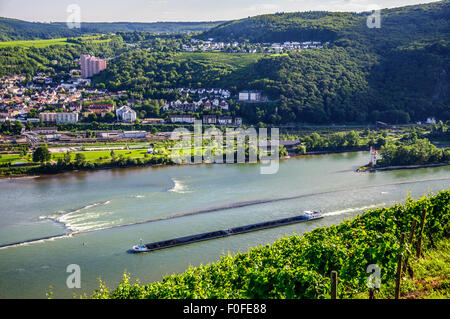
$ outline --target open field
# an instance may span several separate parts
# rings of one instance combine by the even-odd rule
[[[0,42],[0,48],[7,47],[18,47],[27,48],[34,47],[38,48],[47,47],[53,45],[75,45],[72,43],[67,42],[67,38],[59,38],[57,39],[48,39],[38,40],[16,41],[10,41]]]
[[[75,43],[67,42],[68,38],[58,38],[54,39],[30,40],[6,41],[0,42],[0,48],[7,47],[13,47],[32,48],[30,47],[41,48],[46,47],[54,45],[75,45]],[[112,39],[99,39],[99,36],[87,36],[85,37],[79,37],[84,41],[92,43],[102,43],[110,41]],[[78,37],[74,39],[79,39]]]
[[[71,155],[72,160],[75,160],[76,154],[80,153],[85,155],[87,161],[92,161],[108,159],[109,161],[111,158],[111,151],[83,151],[79,152],[72,152]],[[121,155],[132,158],[143,158],[147,152],[145,149],[138,149],[136,150],[114,150],[115,156],[118,157]],[[63,158],[64,153],[52,153],[52,159],[57,161],[59,158]]]
[[[10,163],[14,164],[16,162],[29,162],[29,160],[27,157],[23,157],[19,154],[17,153],[14,153],[10,154],[0,154],[0,164]]]

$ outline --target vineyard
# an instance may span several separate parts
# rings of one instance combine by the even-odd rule
[[[223,256],[218,262],[187,269],[184,273],[168,276],[159,281],[145,285],[131,282],[129,275],[125,274],[122,282],[114,290],[110,290],[100,281],[100,288],[89,297],[94,298],[224,298],[292,298],[330,298],[331,284],[330,273],[335,270],[338,274],[337,298],[354,298],[368,293],[367,281],[369,274],[366,268],[373,263],[380,267],[381,289],[374,292],[383,298],[394,298],[394,289],[398,298],[400,291],[400,280],[405,281],[415,276],[411,265],[425,259],[424,252],[441,246],[447,247],[450,236],[450,189],[415,200],[408,197],[404,204],[397,204],[391,207],[369,210],[354,218],[333,226],[319,228],[300,236],[293,236],[281,239],[270,245],[256,247],[245,253]],[[445,273],[441,280],[450,285],[450,278]]]

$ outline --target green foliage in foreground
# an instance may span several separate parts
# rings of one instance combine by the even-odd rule
[[[402,249],[399,240],[402,232],[409,234],[414,220],[419,224],[423,211],[427,212],[424,233],[424,247],[430,247],[444,238],[450,238],[450,189],[436,195],[414,200],[409,197],[404,205],[398,204],[388,208],[381,208],[368,211],[357,217],[337,225],[316,229],[301,236],[294,236],[281,239],[270,245],[254,248],[246,253],[224,256],[216,263],[191,267],[185,273],[164,277],[161,281],[148,284],[131,283],[127,274],[117,288],[111,291],[101,282],[100,289],[95,291],[90,298],[329,298],[330,284],[329,274],[333,270],[338,271],[339,277],[338,293],[340,298],[353,297],[367,290],[366,283],[368,276],[366,269],[369,264],[378,264],[381,268],[381,285],[389,285],[393,283],[398,255],[414,248],[406,244]],[[419,227],[415,227],[415,238],[418,238]]]
[[[446,238],[439,242],[433,247],[424,253],[424,258],[413,260],[411,264],[414,273],[414,277],[404,278],[401,287],[401,297],[408,299],[450,299],[450,238]],[[393,298],[394,294],[394,285],[381,288],[378,299],[385,298]],[[366,295],[356,296],[362,298],[367,298],[367,292]]]

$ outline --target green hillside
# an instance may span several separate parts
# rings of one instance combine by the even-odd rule
[[[274,102],[239,106],[233,111],[251,123],[263,122],[276,125],[290,123],[365,123],[379,121],[395,124],[422,121],[431,116],[444,121],[450,120],[450,23],[450,0],[428,4],[381,10],[381,28],[368,28],[366,22],[368,14],[321,12],[285,13],[260,16],[223,23],[198,36],[205,38],[213,37],[218,40],[259,42],[308,41],[330,42],[321,49],[312,49],[282,54],[210,52],[179,53],[181,45],[190,43],[190,36],[157,36],[136,32],[105,36],[115,40],[103,43],[68,38],[66,41],[76,45],[62,45],[28,49],[24,45],[1,48],[5,44],[0,42],[0,75],[15,73],[32,73],[53,65],[48,61],[58,60],[57,73],[76,66],[71,59],[84,52],[112,58],[108,63],[108,69],[93,79],[94,85],[112,90],[126,90],[135,98],[169,98],[160,91],[167,87],[224,87],[236,90],[247,89],[260,89]],[[139,44],[135,49],[127,49],[123,42]]]
[[[284,119],[292,121],[321,122],[355,122],[380,120],[392,123],[423,120],[428,116],[435,116],[445,120],[450,119],[450,83],[449,79],[450,51],[450,1],[443,1],[429,4],[381,10],[381,28],[368,28],[366,22],[368,14],[320,12],[290,13],[266,15],[228,22],[203,33],[204,38],[212,37],[221,40],[245,40],[253,42],[314,41],[331,42],[327,50],[308,51],[277,58],[261,59],[255,67],[259,70],[260,78],[253,79],[254,86],[274,96],[280,96],[282,101],[279,115]]]
[[[45,39],[79,36],[81,33],[75,29],[70,29],[65,25],[55,25],[47,23],[41,23],[22,21],[22,20],[0,17],[0,41],[22,40]]]
[[[181,59],[176,54],[142,53],[137,52],[115,59],[106,72],[96,79],[111,89],[124,89],[145,95],[151,89],[167,86],[224,87],[262,90],[271,100],[278,101],[276,107],[272,104],[243,107],[238,113],[253,123],[262,122],[274,124],[287,123],[360,123],[382,121],[394,124],[425,120],[429,115],[445,121],[450,119],[450,52],[449,48],[450,30],[449,23],[450,9],[449,0],[435,3],[385,10],[381,11],[382,23],[380,29],[369,29],[366,24],[368,14],[317,12],[276,14],[259,16],[225,23],[203,33],[200,37],[226,41],[270,42],[275,41],[318,41],[331,43],[322,49],[305,50],[279,55],[257,55],[252,60],[241,57],[245,63],[223,63],[232,60],[233,54],[225,53],[206,54],[202,53],[183,54],[190,57]]]
[[[434,3],[381,10],[381,28],[368,28],[366,24],[367,16],[371,13],[329,12],[303,12],[268,14],[227,22],[204,32],[202,38],[214,38],[218,40],[225,40],[259,42],[309,41],[335,41],[340,45],[344,45],[344,39],[349,44],[355,45],[356,40],[362,45],[383,49],[389,43],[391,47],[403,43],[411,43],[420,39],[439,40],[443,34],[449,35],[449,0]]]
[[[311,40],[324,41],[335,40],[343,30],[349,29],[360,22],[362,15],[351,13],[313,12],[296,12],[294,13],[282,13],[262,15],[224,23],[203,33],[202,38],[213,38],[226,41],[239,41],[248,40],[251,42],[272,42],[295,41],[307,41]]]

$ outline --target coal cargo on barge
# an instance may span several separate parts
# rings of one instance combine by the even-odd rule
[[[259,223],[236,227],[226,230],[221,230],[171,239],[152,243],[133,246],[132,252],[136,253],[147,252],[167,248],[208,240],[255,231],[297,223],[319,219],[324,217],[318,212],[305,211],[302,215]]]

